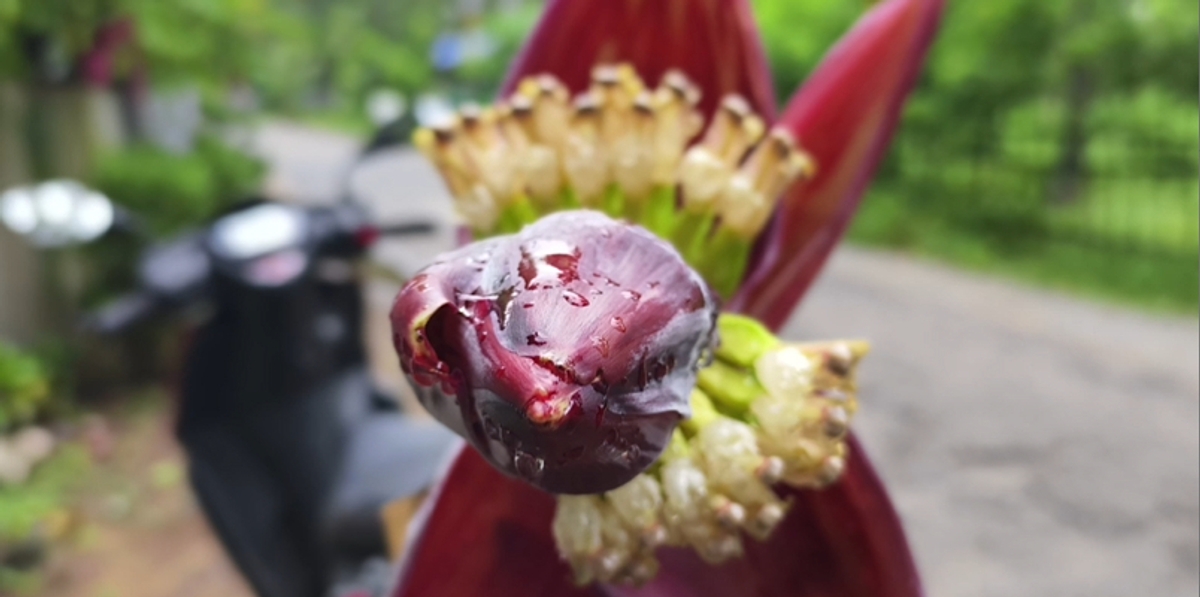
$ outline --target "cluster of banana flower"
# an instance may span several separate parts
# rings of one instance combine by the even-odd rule
[[[783,325],[835,246],[879,163],[939,22],[943,0],[884,0],[871,7],[777,115],[771,77],[748,0],[550,0],[540,23],[512,66],[497,105],[464,108],[446,123],[416,132],[415,144],[441,172],[475,241],[444,256],[403,288],[390,314],[399,360],[430,413],[466,439],[415,520],[394,597],[654,597],[919,597],[923,592],[902,527],[884,487],[848,426],[856,410],[856,368],[867,347],[862,342],[784,343],[770,333]]]
[[[634,221],[676,244],[689,264],[702,273],[720,294],[728,297],[742,277],[752,244],[767,222],[782,191],[799,179],[808,179],[816,172],[814,163],[784,128],[769,130],[740,95],[727,95],[702,135],[703,118],[698,110],[701,91],[678,70],[667,71],[656,88],[650,89],[629,63],[594,67],[588,90],[571,98],[565,86],[550,74],[524,78],[506,100],[491,107],[466,106],[447,122],[417,131],[413,142],[438,168],[456,201],[457,210],[477,237],[514,232],[545,214],[564,209],[587,208]]]
[[[605,494],[559,496],[553,529],[560,554],[570,563],[580,584],[596,581],[638,585],[653,579],[659,567],[654,552],[660,546],[692,547],[704,561],[715,565],[743,554],[742,531],[760,541],[768,538],[785,516],[789,503],[771,489],[780,482],[795,488],[821,488],[837,480],[845,469],[848,422],[857,408],[855,370],[867,347],[865,343],[783,344],[754,320],[734,315],[722,315],[718,325],[721,341],[713,363],[700,371],[699,385],[691,396],[692,418],[684,422],[655,466],[624,485]]]

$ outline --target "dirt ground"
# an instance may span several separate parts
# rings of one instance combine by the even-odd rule
[[[170,418],[161,404],[136,413],[109,418],[115,445],[112,455],[92,471],[78,494],[74,526],[63,543],[55,547],[46,570],[43,596],[52,597],[253,597],[250,591],[211,533],[191,495],[181,454],[170,434]]]

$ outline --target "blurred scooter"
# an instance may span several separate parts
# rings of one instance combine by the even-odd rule
[[[363,301],[359,264],[377,238],[429,233],[433,226],[420,221],[379,226],[362,206],[347,198],[333,205],[301,206],[261,200],[248,201],[200,228],[146,249],[137,267],[139,288],[86,317],[85,329],[101,334],[118,334],[152,318],[202,307],[208,314],[192,333],[184,362],[177,435],[187,453],[192,487],[222,544],[260,597],[313,597],[385,594],[390,577],[380,509],[388,502],[417,494],[429,485],[442,456],[457,439],[429,419],[409,417],[371,381],[362,337]],[[135,229],[135,219],[100,194],[68,181],[52,181],[36,187],[10,190],[0,200],[0,213],[8,226],[41,247],[85,243],[113,229]],[[372,153],[391,144],[372,142]]]

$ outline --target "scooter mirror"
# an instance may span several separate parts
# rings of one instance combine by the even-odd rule
[[[0,218],[10,230],[30,240],[34,245],[45,248],[54,248],[86,243],[100,237],[112,228],[116,219],[116,211],[109,198],[74,181],[66,180],[52,180],[30,187],[21,187],[10,190],[0,195]]]
[[[370,93],[366,99],[365,111],[373,125],[378,129],[386,126],[401,119],[407,111],[407,102],[405,96],[397,91],[389,89],[379,89]]]

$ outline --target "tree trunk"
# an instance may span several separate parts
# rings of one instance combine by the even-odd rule
[[[0,340],[28,343],[35,339],[45,314],[41,308],[41,281],[38,253],[22,239],[0,224]],[[32,178],[23,132],[27,114],[27,98],[24,89],[16,83],[0,82],[0,192],[28,182]]]
[[[1081,196],[1087,174],[1086,158],[1087,138],[1086,119],[1093,96],[1093,86],[1091,73],[1084,67],[1074,66],[1070,70],[1065,105],[1065,123],[1061,145],[1062,151],[1057,170],[1053,199],[1056,203],[1065,204],[1075,202]]]

